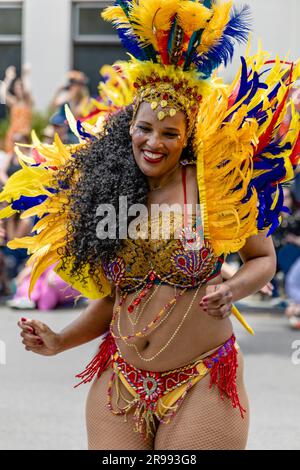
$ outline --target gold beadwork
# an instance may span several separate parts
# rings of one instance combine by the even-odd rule
[[[172,335],[165,345],[153,356],[149,358],[144,358],[140,353],[137,348],[136,344],[132,344],[125,343],[129,346],[134,348],[139,358],[145,362],[150,362],[157,358],[161,353],[165,351],[165,350],[173,340],[178,333],[181,328],[191,309],[199,292],[200,287],[199,285],[191,301],[189,306],[184,315],[180,323],[177,327]],[[176,306],[174,305],[173,309]]]

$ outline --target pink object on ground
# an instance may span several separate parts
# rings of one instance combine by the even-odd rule
[[[39,310],[51,310],[60,305],[63,305],[72,301],[78,296],[80,295],[78,291],[73,288],[60,278],[57,274],[53,272],[53,266],[51,266],[43,273],[37,281],[33,289],[31,296],[31,300],[35,302],[36,306]],[[14,299],[25,298],[29,298],[28,294],[30,282],[30,273],[23,280],[20,286],[18,286]],[[51,272],[51,282],[49,283],[48,277]]]

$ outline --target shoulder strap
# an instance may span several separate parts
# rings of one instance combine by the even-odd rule
[[[182,182],[184,198],[184,225],[186,228],[188,224],[187,207],[187,200],[186,181],[186,167],[184,166],[182,166]]]

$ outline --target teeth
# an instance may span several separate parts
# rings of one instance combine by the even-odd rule
[[[155,160],[159,159],[164,156],[162,155],[164,154],[159,154],[155,153],[155,154],[149,151],[145,151],[145,150],[143,151],[145,156],[150,159]]]

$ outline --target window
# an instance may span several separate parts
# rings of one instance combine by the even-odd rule
[[[22,4],[19,2],[1,2],[0,5],[0,80],[4,78],[4,74],[7,67],[11,65],[15,65],[18,73],[20,73],[21,63],[21,53],[22,31]]]
[[[101,18],[100,13],[106,7],[114,3],[109,1],[85,2],[74,2],[73,9],[73,42],[74,46],[73,67],[86,73],[90,80],[90,89],[92,94],[97,94],[97,87],[100,79],[99,70],[103,64],[111,64],[118,60],[123,60],[127,58],[126,54],[121,45],[118,37],[112,26]]]
[[[5,4],[0,4],[0,33],[1,37],[9,36],[10,38],[14,38],[18,40],[20,39],[22,32],[22,9],[20,6],[13,4],[7,4],[3,3]]]

